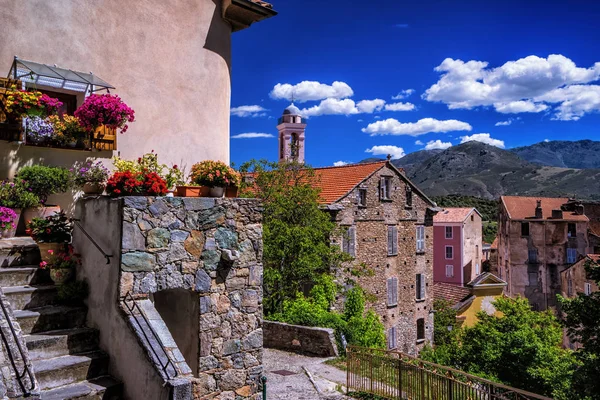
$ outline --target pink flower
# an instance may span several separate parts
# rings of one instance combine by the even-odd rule
[[[48,254],[53,255],[54,254],[54,250],[50,249],[46,252],[48,252]]]

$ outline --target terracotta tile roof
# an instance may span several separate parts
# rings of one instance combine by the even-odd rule
[[[600,261],[600,254],[587,254],[587,257],[593,261],[597,263]]]
[[[272,4],[269,3],[265,1],[259,0],[249,0],[252,2],[265,8],[271,9],[273,8]]]
[[[590,221],[589,226],[590,229],[593,234],[597,236],[600,236],[600,221]]]
[[[491,249],[496,249],[497,251],[498,247],[498,241],[499,241],[498,237],[496,237],[491,245]]]
[[[446,300],[452,303],[452,305],[458,303],[470,295],[470,289],[465,287],[460,286],[442,282],[434,282],[433,289],[434,299],[441,299]]]
[[[321,190],[321,200],[326,204],[330,204],[338,200],[343,197],[365,179],[386,165],[386,161],[369,163],[354,164],[336,167],[326,167],[314,169],[317,180],[315,186]]]
[[[541,199],[541,203],[543,214],[543,219],[552,219],[552,210],[560,210],[562,205],[568,202],[569,198],[556,198],[534,197],[506,196],[502,196],[501,200],[505,207],[511,219],[515,220],[534,219],[535,217],[535,210],[537,205],[537,201]],[[579,215],[572,211],[563,211],[563,220],[574,221],[589,221],[588,217],[584,215]]]
[[[445,208],[434,216],[434,223],[461,223],[476,209],[472,208]]]

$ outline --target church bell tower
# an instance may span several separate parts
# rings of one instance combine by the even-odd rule
[[[301,163],[305,163],[305,135],[306,121],[301,117],[299,109],[293,103],[283,111],[283,115],[279,118],[277,128],[279,132],[279,162],[285,161],[289,162],[294,161]]]

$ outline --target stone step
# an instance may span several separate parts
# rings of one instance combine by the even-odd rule
[[[41,400],[101,400],[121,400],[123,384],[108,376],[98,378],[45,391],[41,393]]]
[[[25,339],[31,360],[36,360],[52,358],[72,354],[79,354],[97,350],[98,346],[99,333],[97,330],[88,328],[77,328],[75,329],[61,330],[46,332],[25,336]]]
[[[42,390],[56,388],[84,381],[106,375],[108,374],[108,365],[109,359],[106,353],[98,351],[74,355],[70,355],[41,360],[37,360],[32,362],[34,373]]]
[[[38,333],[62,329],[70,329],[85,326],[87,314],[87,310],[83,307],[53,306],[27,310],[16,310],[14,314],[24,334]]]
[[[0,287],[24,286],[47,283],[51,283],[48,270],[41,269],[36,266],[22,266],[24,267],[6,268],[0,268]]]
[[[30,237],[14,237],[16,238],[0,239],[0,267],[14,267],[26,265],[38,265],[41,260],[39,248],[36,242]]]
[[[24,286],[16,286],[3,288],[4,293],[8,299],[11,305],[13,310],[22,310],[36,308],[54,304],[56,300],[57,291],[55,285],[40,285],[32,286],[26,285]]]

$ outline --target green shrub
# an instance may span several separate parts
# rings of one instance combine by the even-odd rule
[[[53,167],[38,165],[24,167],[18,171],[16,178],[25,181],[32,190],[40,199],[42,203],[45,203],[49,195],[57,193],[61,193],[65,192],[71,188],[71,177],[69,172],[67,169],[59,167]]]
[[[17,208],[21,209],[25,208],[36,207],[41,202],[38,196],[30,190],[26,183],[18,179],[16,183],[6,181],[0,182],[0,206],[7,207],[13,209]]]

